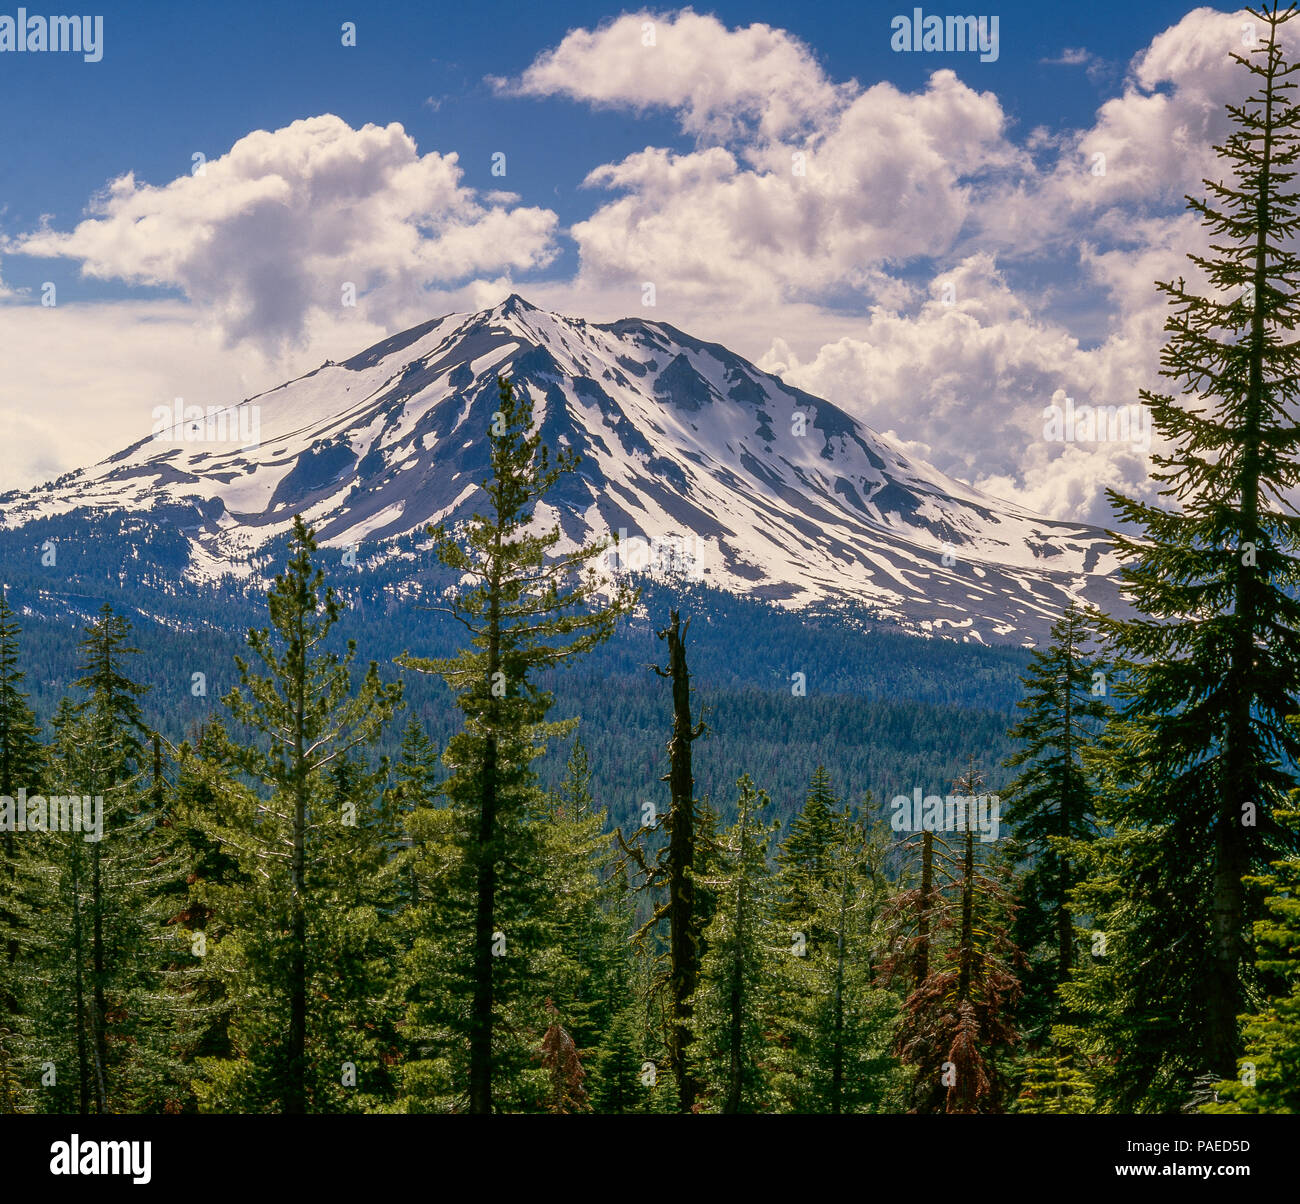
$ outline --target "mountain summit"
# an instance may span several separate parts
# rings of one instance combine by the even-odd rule
[[[625,558],[638,547],[678,550],[673,563],[715,587],[796,607],[843,600],[859,602],[912,630],[992,641],[1023,640],[1041,633],[1069,597],[1112,600],[1115,562],[1099,529],[1045,519],[965,485],[908,455],[834,405],[790,386],[720,345],[700,341],[664,323],[632,318],[600,325],[540,310],[514,293],[494,309],[433,319],[235,406],[170,416],[148,437],[97,465],[36,489],[0,495],[0,529],[106,509],[159,518],[184,535],[191,578],[253,572],[251,557],[301,513],[325,546],[382,549],[386,540],[470,515],[488,466],[488,433],[498,404],[497,375],[506,374],[529,393],[545,442],[581,452],[581,469],[559,485],[539,515],[574,543],[609,532],[626,531]]]

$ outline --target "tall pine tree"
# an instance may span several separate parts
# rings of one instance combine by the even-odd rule
[[[1200,292],[1181,279],[1157,285],[1171,303],[1161,373],[1181,385],[1181,396],[1143,392],[1155,428],[1171,450],[1153,457],[1168,509],[1111,494],[1120,518],[1140,529],[1140,537],[1117,536],[1123,587],[1140,615],[1105,622],[1119,673],[1120,713],[1104,741],[1102,820],[1115,830],[1093,883],[1084,885],[1080,906],[1096,915],[1109,940],[1104,984],[1096,977],[1068,990],[1117,1064],[1102,1102],[1124,1110],[1173,1110],[1201,1076],[1232,1077],[1240,1044],[1238,1021],[1256,974],[1248,938],[1263,906],[1262,891],[1248,880],[1297,844],[1274,815],[1293,785],[1300,744],[1286,720],[1300,694],[1299,516],[1288,512],[1283,497],[1300,482],[1300,433],[1293,406],[1299,382],[1295,339],[1300,262],[1289,248],[1300,225],[1300,196],[1292,187],[1300,144],[1300,113],[1279,37],[1295,10],[1252,9],[1267,35],[1253,52],[1235,55],[1256,89],[1242,105],[1228,105],[1232,132],[1218,150],[1226,179],[1206,182],[1207,200],[1187,199],[1211,235],[1212,257],[1189,256],[1205,281]]]
[[[354,694],[351,669],[356,643],[349,640],[343,658],[329,649],[328,638],[340,615],[340,601],[313,563],[315,537],[295,515],[289,561],[267,594],[271,627],[248,631],[247,643],[262,672],[237,656],[239,683],[222,699],[234,718],[254,735],[239,743],[214,724],[206,742],[213,778],[227,780],[215,795],[206,831],[241,869],[226,885],[208,884],[208,900],[230,925],[229,935],[206,954],[221,959],[240,995],[235,1003],[236,1059],[204,1061],[208,1081],[201,1092],[205,1109],[286,1112],[355,1110],[366,1095],[382,1098],[390,1093],[382,1043],[375,1040],[388,1021],[378,1001],[395,956],[379,926],[391,886],[382,868],[397,837],[394,799],[381,789],[387,766],[369,769],[361,759],[400,704],[401,685],[381,683],[374,661]],[[240,779],[252,782],[258,794],[242,788]]]
[[[174,888],[185,871],[182,859],[150,805],[144,727],[138,702],[148,688],[126,675],[127,660],[139,653],[130,643],[130,624],[106,604],[81,641],[81,675],[73,684],[85,693],[81,702],[62,704],[55,720],[56,739],[48,778],[50,817],[41,845],[41,905],[46,917],[44,988],[37,1015],[53,1022],[38,1028],[35,1044],[42,1061],[52,1063],[58,1085],[47,1097],[54,1109],[93,1113],[158,1110],[178,1094],[180,1069],[172,1048],[177,1001],[167,990],[170,969],[178,959],[176,930],[169,926]],[[81,798],[84,830],[85,800],[101,817],[99,834],[54,826],[55,799]]]
[[[1073,842],[1090,842],[1096,834],[1094,787],[1083,755],[1106,716],[1106,675],[1090,651],[1095,635],[1084,611],[1072,603],[1053,625],[1046,650],[1036,650],[1023,682],[1027,693],[1017,705],[1027,713],[1008,735],[1022,746],[1005,764],[1021,772],[1005,791],[1010,803],[1005,814],[1029,867],[1019,881],[1015,939],[1030,963],[1018,1022],[1032,1042],[1039,1045],[1059,1011],[1057,987],[1067,979],[1076,959],[1076,929],[1069,899],[1083,873],[1069,851]]]
[[[737,821],[721,840],[722,875],[711,883],[717,906],[705,935],[707,949],[700,970],[700,982],[692,1000],[691,1022],[694,1038],[690,1053],[702,1091],[699,1108],[729,1114],[768,1111],[771,1105],[765,1034],[773,1000],[774,977],[773,886],[766,854],[773,829],[762,815],[771,803],[765,791],[755,788],[747,773],[738,780]]]
[[[473,1114],[494,1112],[494,1079],[503,1059],[512,1064],[532,1055],[519,1046],[517,1025],[501,1027],[502,1011],[532,989],[527,967],[540,944],[543,906],[538,869],[544,858],[539,824],[546,806],[532,766],[548,739],[564,734],[573,723],[546,722],[553,696],[538,683],[538,674],[566,665],[607,639],[634,603],[634,594],[618,589],[601,605],[604,586],[590,564],[606,547],[597,542],[554,556],[562,530],[536,531],[535,509],[562,477],[578,468],[577,454],[567,447],[553,457],[534,424],[528,395],[502,376],[498,381],[499,403],[483,435],[489,442],[490,475],[482,483],[487,513],[475,513],[459,534],[437,529],[437,557],[465,583],[446,608],[469,632],[470,644],[458,656],[433,660],[404,655],[401,662],[406,668],[440,674],[455,693],[465,727],[451,739],[444,758],[451,775],[441,787],[454,816],[454,839],[461,856],[457,897],[464,904],[455,930],[461,945],[450,967],[453,993],[464,996],[464,1009],[453,1007],[448,1024],[468,1048],[467,1105]],[[497,1050],[498,1037],[509,1039],[509,1049]]]
[[[28,876],[31,860],[13,823],[4,822],[0,838],[0,1114],[13,1114],[32,1105],[23,1056],[30,1040],[34,937],[31,893]],[[24,675],[19,666],[19,628],[5,593],[0,589],[0,797],[16,801],[21,791],[36,795],[42,788],[45,760],[36,719],[20,688]]]
[[[834,1114],[884,1111],[895,1105],[903,1082],[890,1046],[899,1008],[893,992],[877,983],[877,973],[886,958],[892,886],[885,869],[893,841],[885,824],[870,828],[847,810],[841,811],[824,770],[818,769],[801,815],[796,817],[777,857],[783,868],[778,883],[788,931],[778,934],[792,942],[778,960],[777,1044],[775,1085],[783,1110]],[[860,812],[871,813],[870,794],[864,800]]]

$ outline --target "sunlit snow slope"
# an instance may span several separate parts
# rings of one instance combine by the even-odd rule
[[[491,311],[437,318],[241,404],[258,408],[258,445],[145,439],[102,463],[39,488],[0,496],[0,526],[8,528],[85,507],[133,512],[184,505],[192,576],[234,572],[301,512],[325,545],[366,547],[442,520],[456,521],[480,505],[499,372],[526,388],[548,444],[575,446],[583,457],[579,472],[558,486],[540,518],[559,521],[570,542],[617,530],[687,550],[693,571],[715,587],[796,606],[853,599],[914,630],[995,641],[1039,635],[1069,597],[1113,601],[1115,564],[1102,531],[1047,519],[979,492],[910,457],[832,404],[786,385],[723,347],[698,341],[663,323],[628,319],[601,326],[546,313],[513,295]]]

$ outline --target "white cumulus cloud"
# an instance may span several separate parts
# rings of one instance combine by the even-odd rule
[[[254,131],[194,173],[159,187],[137,181],[131,172],[115,179],[95,202],[92,214],[68,233],[46,228],[9,241],[9,252],[79,260],[86,276],[181,289],[221,330],[229,343],[247,339],[271,351],[301,341],[313,313],[336,313],[344,303],[344,285],[352,283],[374,321],[397,315],[426,287],[461,285],[473,277],[545,266],[555,257],[556,216],[551,210],[520,205],[510,193],[484,198],[463,185],[456,154],[419,153],[414,141],[398,123],[356,129],[328,113],[273,131]]]

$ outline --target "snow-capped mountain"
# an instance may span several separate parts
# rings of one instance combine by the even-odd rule
[[[1115,564],[1101,530],[1047,519],[973,489],[912,458],[835,406],[790,386],[717,344],[701,342],[663,323],[630,318],[602,326],[541,311],[515,295],[489,311],[439,317],[228,409],[159,422],[163,429],[97,465],[36,489],[0,495],[0,529],[83,510],[163,515],[188,541],[188,576],[251,572],[252,556],[301,513],[325,546],[384,550],[386,540],[467,516],[480,503],[500,373],[528,391],[546,443],[575,447],[583,456],[579,472],[560,482],[538,519],[560,523],[567,542],[625,530],[622,567],[662,569],[668,562],[725,591],[760,596],[790,607],[852,599],[914,630],[986,640],[1021,640],[1041,633],[1069,597],[1113,602]]]

